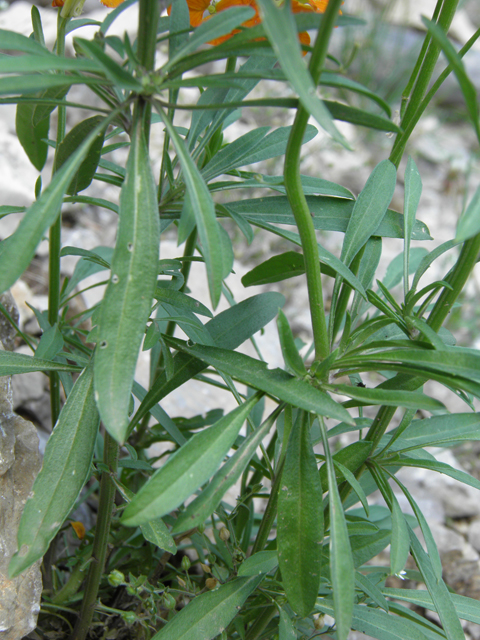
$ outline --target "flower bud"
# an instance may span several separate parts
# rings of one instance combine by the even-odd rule
[[[113,570],[108,576],[107,580],[112,587],[118,587],[124,584],[125,584],[125,577],[123,573],[117,570]]]
[[[314,619],[313,621],[315,630],[319,630],[323,628],[324,624],[324,615],[322,614],[315,618]]]
[[[223,526],[220,530],[219,532],[219,536],[220,538],[223,542],[227,542],[228,541],[230,537],[230,533],[228,529],[227,528]]]
[[[206,585],[207,589],[212,590],[217,586],[218,582],[216,579],[217,578],[207,578],[206,581]]]
[[[210,574],[211,572],[211,568],[207,565],[203,563],[200,563],[203,571],[206,573]]]
[[[191,566],[191,562],[189,557],[186,555],[184,555],[181,562],[181,566],[182,570],[187,571],[189,570]]]
[[[128,624],[133,624],[138,621],[138,617],[136,613],[132,611],[124,611],[126,612],[122,612],[121,617],[124,622]]]
[[[163,598],[165,607],[170,610],[171,610],[175,609],[176,605],[176,601],[172,594],[168,593],[164,593]]]

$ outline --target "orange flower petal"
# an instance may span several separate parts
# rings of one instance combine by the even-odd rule
[[[102,4],[110,8],[115,8],[120,5],[123,1],[124,0],[101,0]]]
[[[52,7],[62,7],[64,5],[64,1],[62,0],[53,0],[52,3]]]
[[[85,527],[82,522],[76,521],[70,523],[76,534],[79,539],[82,540],[85,536],[86,532]]]

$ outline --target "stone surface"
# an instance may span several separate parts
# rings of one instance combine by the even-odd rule
[[[0,640],[19,640],[35,628],[40,605],[42,585],[39,563],[34,565],[17,577],[10,579],[8,575],[8,566],[11,558],[17,547],[17,531],[23,508],[41,464],[38,446],[38,438],[35,426],[14,413],[11,386],[11,380],[9,376],[0,378],[0,555]],[[8,323],[0,321],[0,342],[6,346],[13,346],[15,331]],[[16,312],[11,294],[3,294],[1,301],[13,317]]]

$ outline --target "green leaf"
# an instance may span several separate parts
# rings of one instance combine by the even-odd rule
[[[34,93],[38,93],[47,89],[62,87],[68,87],[75,84],[92,85],[105,84],[105,80],[91,76],[65,74],[59,73],[54,75],[44,74],[38,74],[0,77],[0,95],[20,94],[24,95]]]
[[[163,121],[178,155],[183,171],[185,182],[190,196],[190,200],[196,220],[199,237],[202,244],[203,255],[206,264],[210,295],[214,309],[220,300],[222,284],[223,266],[222,253],[219,249],[221,242],[219,227],[216,218],[214,205],[209,191],[197,167],[191,157],[184,143],[172,123],[160,109],[159,114]]]
[[[466,103],[467,109],[473,124],[478,139],[480,142],[480,129],[479,114],[476,89],[469,77],[466,74],[463,62],[454,47],[448,39],[445,33],[439,25],[423,16],[422,21],[427,28],[434,41],[439,45],[448,61],[458,81]]]
[[[291,12],[290,2],[279,6],[269,0],[258,0],[258,5],[262,19],[263,27],[277,56],[282,68],[299,97],[304,108],[316,119],[320,126],[338,142],[349,149],[347,141],[334,125],[332,118],[324,102],[317,96],[315,86],[302,58],[295,21]]]
[[[285,592],[291,607],[302,619],[311,613],[317,599],[320,580],[322,543],[324,531],[322,496],[322,488],[315,458],[310,439],[310,420],[308,412],[300,411],[289,437],[278,497],[277,540],[278,560]]]
[[[271,551],[265,550],[256,553],[248,557],[240,566],[238,570],[238,576],[251,576],[269,573],[278,567],[278,559],[276,551]]]
[[[248,159],[250,154],[255,151],[265,137],[270,127],[267,126],[254,129],[236,139],[219,150],[202,170],[202,177],[206,182],[218,176],[248,163]]]
[[[215,473],[224,458],[234,443],[246,418],[259,399],[257,394],[215,423],[212,427],[202,430],[187,441],[175,454],[171,455],[166,463],[158,469],[145,485],[139,491],[125,510],[122,517],[122,523],[127,526],[134,526],[167,514],[176,509]]]
[[[25,505],[19,527],[18,538],[19,551],[13,556],[9,566],[10,576],[16,576],[44,555],[51,541],[58,532],[72,509],[90,473],[94,447],[99,424],[99,418],[94,398],[92,367],[88,366],[78,378],[66,401],[54,430],[47,443],[42,468],[34,483],[31,495]]]
[[[220,503],[222,498],[228,489],[234,485],[241,475],[263,439],[268,433],[281,411],[281,407],[278,407],[261,426],[247,436],[237,450],[217,472],[210,483],[186,509],[179,514],[172,530],[172,534],[178,534],[202,524],[215,510]]]
[[[379,640],[426,640],[425,636],[418,625],[409,620],[388,614],[381,609],[377,609],[362,605],[355,605],[353,609],[352,628]],[[318,605],[319,610],[329,615],[334,615],[334,608],[330,602],[326,599],[320,599]]]
[[[143,87],[141,83],[128,71],[117,63],[105,53],[98,43],[77,37],[75,40],[76,46],[82,50],[89,57],[95,61],[104,72],[107,78],[111,80],[116,87],[124,89],[128,91],[141,92]]]
[[[0,250],[0,291],[4,291],[10,287],[25,270],[33,257],[36,248],[49,228],[59,215],[63,196],[71,181],[95,140],[100,132],[106,128],[113,117],[113,114],[103,120],[86,138],[64,165],[56,173],[51,182],[36,201],[29,207],[14,234],[4,241]]]
[[[297,640],[297,634],[294,627],[293,623],[291,619],[283,607],[279,607],[279,640]]]
[[[456,413],[437,416],[420,420],[413,420],[402,436],[402,441],[405,441],[409,449],[433,446],[434,447],[450,447],[465,441],[480,439],[480,414],[476,413]]]
[[[211,640],[221,633],[238,613],[246,599],[256,588],[262,580],[263,576],[236,578],[214,590],[197,596],[185,607],[172,618],[158,633],[153,636],[151,640]]]
[[[44,104],[39,102],[38,104],[34,104],[33,125],[36,126],[45,119],[56,109],[57,105],[53,104]],[[39,94],[39,99],[42,100],[55,100],[53,101],[61,100],[66,96],[69,90],[69,86],[61,86],[48,89]],[[54,56],[56,60],[58,56]]]
[[[270,127],[260,127],[248,132],[220,150],[214,157],[202,170],[202,174],[205,180],[208,181],[219,175],[227,173],[233,169],[248,164],[252,164],[285,154],[286,147],[292,126],[278,128],[266,136]],[[308,125],[302,142],[307,144],[317,133],[317,129],[311,125]]]
[[[208,308],[198,301],[182,292],[172,289],[168,289],[161,287],[157,287],[154,295],[155,299],[162,303],[167,303],[176,308],[190,311],[194,313],[212,318],[212,314]]]
[[[134,133],[127,164],[127,176],[121,190],[118,234],[111,267],[111,277],[102,302],[98,327],[98,344],[95,362],[95,387],[99,411],[106,428],[116,440],[122,443],[128,431],[130,395],[139,351],[143,338],[156,285],[159,244],[159,219],[155,185],[150,166],[148,151],[140,126]]]
[[[389,603],[383,595],[379,588],[366,576],[357,571],[355,575],[356,575],[356,585],[381,608],[387,612],[389,611]]]
[[[235,349],[258,331],[274,318],[285,300],[284,295],[274,292],[268,292],[251,297],[219,314],[205,325],[215,344],[220,347],[227,349]],[[166,373],[160,374],[138,409],[132,424],[136,424],[148,412],[164,397],[206,368],[207,364],[197,359],[179,352],[173,359],[174,371],[173,376],[167,379]]]
[[[256,388],[297,407],[323,415],[352,423],[352,419],[347,411],[327,394],[319,389],[315,388],[308,383],[297,379],[280,369],[269,370],[266,363],[237,352],[210,346],[200,345],[189,346],[186,342],[165,336],[165,341],[171,346],[199,359],[250,386]]]
[[[296,252],[290,251],[270,258],[257,266],[242,277],[242,283],[245,287],[281,281],[305,273],[305,264],[303,254]],[[329,252],[319,244],[320,266],[321,272],[331,277],[335,277],[338,272],[363,298],[366,294],[361,284],[354,274],[335,256]],[[301,242],[298,234],[290,234],[290,232],[284,232],[284,237],[296,242],[301,246]]]
[[[175,542],[168,529],[161,518],[157,518],[140,525],[140,529],[145,539],[157,547],[173,554],[175,554],[177,550]],[[117,481],[115,483],[120,493],[127,503],[130,503],[134,497],[134,493]]]
[[[392,575],[398,575],[405,567],[409,555],[410,545],[409,534],[407,524],[397,499],[392,490],[390,496],[391,500],[392,524],[390,563],[391,571]]]
[[[440,555],[436,544],[427,521],[418,505],[406,487],[392,474],[390,474],[391,476],[406,496],[410,504],[420,526],[425,542],[427,548],[427,552],[430,559],[433,571],[439,579],[441,579],[443,570]]]
[[[253,224],[264,223],[295,225],[293,213],[286,197],[282,196],[274,196],[263,198],[241,200],[222,205],[227,209],[242,215]],[[311,213],[314,229],[345,232],[349,224],[354,206],[354,202],[343,198],[320,196],[307,196],[306,200]],[[397,238],[403,238],[403,215],[387,209],[386,215],[368,235]],[[431,238],[425,225],[417,220],[414,229],[412,239],[419,240],[427,240]]]
[[[433,410],[444,409],[443,403],[420,392],[381,389],[377,388],[357,387],[349,385],[339,384],[337,385],[329,385],[325,387],[332,391],[355,399],[359,401],[358,403],[348,403],[348,406],[376,405],[395,406],[399,406],[416,409]]]
[[[341,260],[348,266],[358,252],[372,235],[374,235],[387,211],[388,206],[393,196],[396,182],[396,168],[389,160],[384,160],[377,165],[370,175],[364,188],[357,198],[351,214],[345,234],[344,242],[342,247]]]
[[[385,596],[404,601],[432,611],[436,610],[435,605],[428,591],[418,589],[414,590],[408,589],[388,588],[384,587],[382,590]],[[480,624],[480,601],[472,598],[451,593],[450,596],[456,610],[458,616],[462,619],[472,622],[476,624]]]
[[[74,195],[90,186],[98,166],[104,141],[105,129],[102,129],[91,145],[87,155],[81,164],[74,178],[65,192],[69,195]],[[82,143],[87,136],[103,122],[104,118],[101,116],[94,116],[79,123],[70,131],[59,145],[56,160],[56,164],[57,170],[72,156]]]
[[[479,186],[461,217],[457,226],[457,230],[455,240],[455,242],[463,242],[472,237],[480,232],[480,186]]]
[[[307,371],[304,363],[295,344],[294,337],[287,319],[283,312],[280,309],[277,318],[277,326],[283,355],[286,366],[290,373],[299,377],[302,378],[306,375]]]
[[[63,371],[78,372],[80,367],[76,366],[47,360],[19,353],[3,351],[0,350],[0,376],[4,376],[39,371]]]
[[[170,29],[169,48],[169,58],[172,59],[181,48],[189,41],[190,17],[188,5],[186,0],[179,0],[176,2],[172,3],[171,8],[169,28]]]
[[[330,534],[329,543],[331,580],[334,599],[334,614],[336,625],[336,632],[339,640],[346,640],[351,629],[355,590],[355,572],[351,546],[344,512],[337,485],[332,455],[329,447],[325,425],[321,422],[320,426],[327,469],[329,500],[329,520]]]
[[[433,601],[448,640],[464,640],[465,635],[463,631],[450,594],[442,578],[437,576],[434,571],[429,557],[422,546],[414,532],[409,528],[412,555],[422,576]]]
[[[233,6],[228,9],[213,15],[206,21],[198,26],[188,40],[186,44],[182,46],[163,68],[164,74],[169,70],[183,58],[189,54],[196,51],[198,47],[207,42],[228,34],[242,23],[254,16],[254,10],[250,7]]]
[[[404,289],[406,293],[409,288],[408,283],[408,279],[410,271],[409,265],[410,255],[410,243],[415,222],[416,214],[422,191],[422,183],[418,169],[413,159],[409,156],[405,173],[404,214],[404,240],[405,244],[404,253]]]
[[[385,466],[398,466],[398,465],[406,467],[423,468],[447,475],[465,484],[480,490],[480,480],[463,471],[454,468],[450,465],[438,461],[434,459],[421,459],[400,455],[388,460],[382,460],[381,464]]]
[[[34,117],[36,106],[34,103],[18,103],[16,111],[16,120],[15,124],[17,137],[30,161],[37,170],[41,171],[45,164],[48,153],[47,141],[50,124],[48,117],[34,125]]]
[[[46,50],[44,55],[40,56],[38,53],[29,55],[17,56],[4,56],[0,55],[0,74],[14,73],[25,74],[32,74],[36,72],[54,71],[98,72],[100,69],[99,65],[83,58],[65,58],[50,54]]]
[[[51,360],[57,356],[62,349],[64,344],[64,340],[62,334],[59,329],[57,323],[54,326],[47,329],[43,333],[35,353],[35,358],[41,358],[47,360]]]
[[[391,109],[387,102],[382,98],[363,85],[344,76],[328,71],[323,71],[320,78],[320,85],[344,89],[352,91],[358,94],[366,96],[378,104],[386,113],[391,118]],[[312,18],[309,14],[308,19]],[[297,14],[298,17],[301,14]]]
[[[401,129],[396,124],[390,120],[381,116],[376,115],[364,110],[337,102],[325,100],[324,104],[334,119],[377,130],[395,133],[400,133]]]
[[[27,37],[15,32],[2,29],[0,29],[0,35],[1,49],[7,51],[20,51],[20,52],[33,54],[36,56],[54,57],[47,49],[32,38]]]

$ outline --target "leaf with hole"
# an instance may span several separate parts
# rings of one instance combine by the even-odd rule
[[[130,397],[138,354],[142,343],[156,285],[159,247],[159,220],[156,190],[147,149],[142,131],[139,127],[134,133],[127,164],[127,175],[121,191],[118,234],[111,266],[111,277],[102,302],[98,324],[98,343],[95,361],[95,388],[99,411],[106,428],[117,441],[123,442],[128,430]]]

